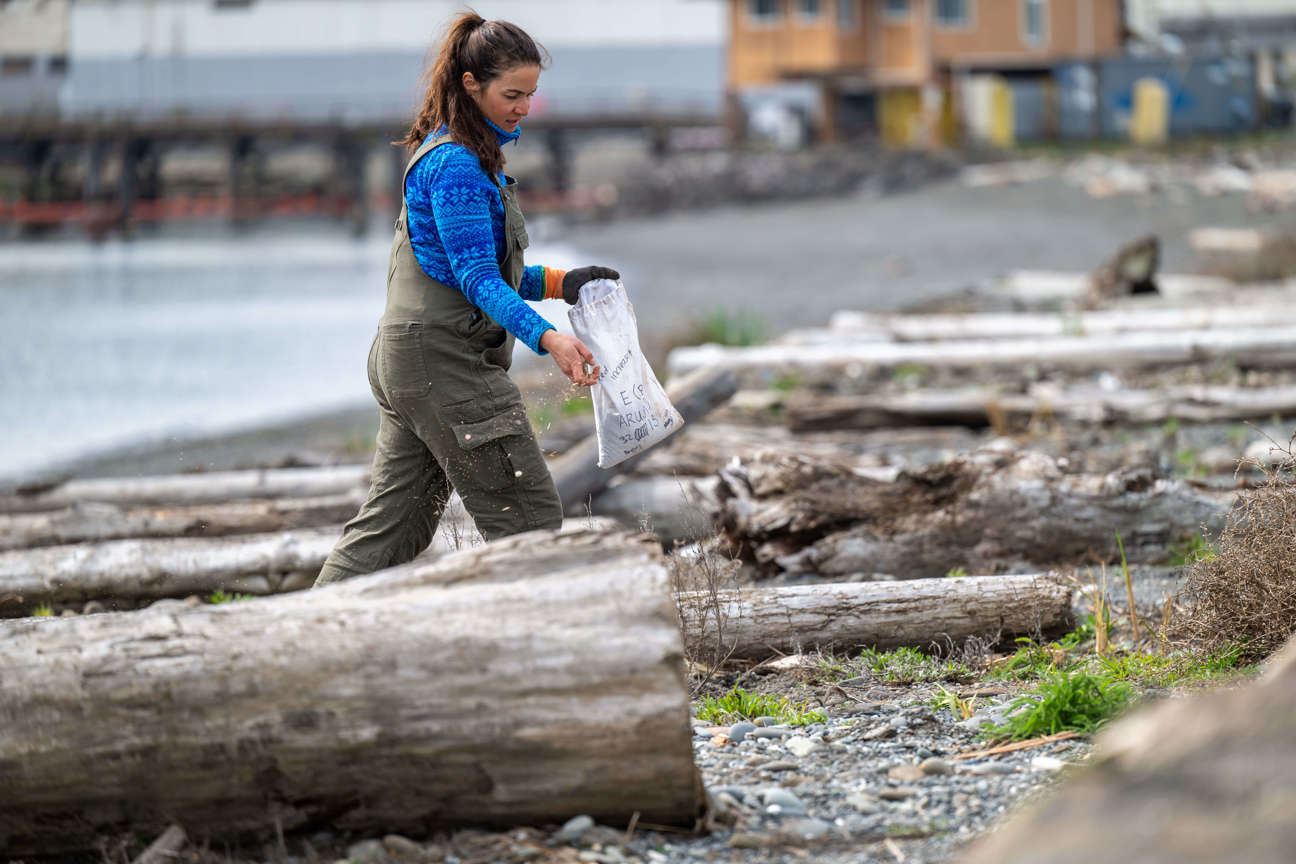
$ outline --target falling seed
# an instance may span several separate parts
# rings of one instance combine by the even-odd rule
[[[502,508],[501,512],[503,512],[507,511],[511,509],[511,506],[506,506]]]
[[[521,470],[516,470],[515,473],[515,477],[519,478],[522,477],[523,473]]]
[[[467,442],[467,440],[471,440],[471,434],[467,433],[464,436],[464,438]]]

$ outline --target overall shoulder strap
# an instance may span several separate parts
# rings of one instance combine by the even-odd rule
[[[409,172],[418,161],[429,152],[437,147],[447,143],[451,143],[452,139],[448,133],[436,137],[428,138],[415,152],[408,161],[402,176],[402,188],[403,188]]]

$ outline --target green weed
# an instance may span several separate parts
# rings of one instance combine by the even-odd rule
[[[786,374],[778,377],[771,385],[772,389],[781,392],[790,392],[799,389],[802,383],[798,376],[790,374]]]
[[[1014,700],[1012,704],[1017,711],[999,725],[986,728],[983,733],[988,738],[998,740],[1022,740],[1069,730],[1085,734],[1095,731],[1129,704],[1133,697],[1132,687],[1124,682],[1114,681],[1083,671],[1052,673],[1032,691]]]
[[[1179,419],[1174,417],[1169,417],[1160,426],[1161,433],[1166,437],[1174,437],[1179,431],[1181,427],[1181,423]]]
[[[212,604],[220,604],[243,601],[254,599],[255,595],[239,593],[227,593],[222,589],[218,589],[209,596],[208,602]]]
[[[1207,541],[1202,534],[1195,534],[1172,545],[1170,558],[1168,563],[1174,566],[1185,566],[1202,561],[1214,560],[1217,555],[1217,549]]]
[[[735,314],[723,309],[715,309],[702,321],[698,329],[699,341],[729,346],[742,347],[760,344],[766,340],[766,326],[761,320],[746,314]]]
[[[736,685],[730,692],[719,697],[704,696],[699,701],[697,715],[700,720],[710,723],[729,723],[738,720],[750,720],[763,716],[778,718],[779,722],[794,726],[804,726],[827,721],[826,713],[821,710],[809,708],[804,702],[796,703],[783,696],[768,694],[753,694]]]
[[[969,681],[977,676],[962,662],[929,656],[912,647],[903,647],[885,652],[867,648],[853,663],[857,668],[861,667],[879,679],[891,683],[924,683],[944,681]]]
[[[33,610],[32,615],[34,617],[50,617],[54,614],[51,606],[47,603],[41,603]]]
[[[892,371],[891,378],[894,383],[906,387],[915,387],[921,384],[927,368],[917,364],[901,364]]]
[[[933,711],[948,710],[957,717],[963,720],[969,719],[976,712],[976,697],[962,698],[956,692],[941,686],[938,694],[927,704]]]
[[[1190,479],[1204,479],[1209,475],[1206,467],[1200,463],[1200,454],[1195,448],[1183,448],[1176,453],[1176,459],[1181,475]]]
[[[969,576],[969,574],[966,569],[960,566],[961,567],[956,567],[949,570],[945,573],[945,578],[965,578]]]
[[[1020,647],[1011,655],[1004,660],[997,662],[989,677],[997,679],[1025,682],[1041,679],[1057,670],[1059,658],[1065,658],[1065,651],[1059,646],[1048,646],[1039,644],[1026,637],[1020,637],[1016,641]]]

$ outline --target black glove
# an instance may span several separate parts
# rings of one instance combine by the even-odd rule
[[[579,288],[587,282],[598,279],[606,279],[615,280],[619,279],[619,272],[608,267],[596,266],[586,266],[573,269],[566,272],[562,281],[563,298],[569,305],[574,305],[579,301]]]

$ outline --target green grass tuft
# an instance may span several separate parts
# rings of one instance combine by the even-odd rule
[[[804,702],[794,703],[785,696],[751,693],[736,685],[730,692],[719,697],[702,696],[698,704],[698,718],[705,722],[718,724],[753,719],[764,716],[777,718],[779,722],[794,726],[804,726],[827,721],[826,713],[821,710],[809,708]]]
[[[209,596],[208,602],[212,604],[220,604],[244,601],[254,599],[255,595],[239,593],[228,593],[221,589],[218,589]]]
[[[1108,680],[1101,676],[1081,671],[1052,673],[1032,691],[1014,700],[1012,704],[1018,712],[1007,718],[1003,724],[986,728],[983,733],[989,739],[1023,740],[1070,730],[1083,734],[1094,732],[1132,702],[1133,692],[1128,683]]]
[[[34,617],[52,617],[54,613],[52,607],[46,603],[41,603],[33,610],[32,615]]]

